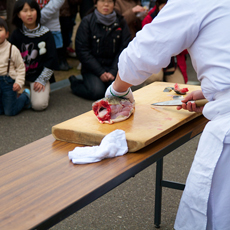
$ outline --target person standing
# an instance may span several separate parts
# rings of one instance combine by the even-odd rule
[[[60,14],[60,9],[64,3],[66,1],[64,0],[35,0],[38,2],[41,9],[41,25],[45,26],[46,27],[50,30],[54,37],[57,52],[58,58],[58,63],[57,67],[55,67],[56,70],[67,71],[73,68],[69,66],[65,54],[66,50],[63,47],[63,41],[59,16]]]
[[[230,29],[229,25],[230,19],[230,4],[229,0],[216,1],[217,0],[170,0],[152,22],[144,27],[119,57],[118,72],[115,82],[108,88],[105,95],[111,95],[111,92],[115,95],[123,96],[133,101],[134,99],[130,86],[139,84],[146,80],[153,73],[157,73],[162,68],[168,65],[172,56],[178,54],[187,48],[191,58],[194,69],[197,73],[197,77],[201,84],[201,91],[196,91],[190,94],[183,100],[184,104],[176,109],[185,109],[190,111],[201,112],[209,120],[201,136],[196,154],[187,179],[185,188],[180,203],[174,227],[177,230],[198,230],[229,229],[230,223],[229,212],[230,214],[230,185],[229,181],[230,167],[230,108],[229,104],[230,92]],[[205,98],[209,101],[204,107],[198,107],[193,103],[188,101],[192,99],[195,100]]]
[[[184,50],[179,54],[175,56],[171,57],[171,59],[170,63],[167,67],[162,69],[159,73],[155,74],[153,74],[144,82],[147,84],[151,83],[155,81],[161,81],[177,83],[183,84],[187,83],[188,79],[187,74],[187,67],[186,60],[187,50]],[[148,15],[143,19],[142,24],[143,28],[146,24],[151,23],[160,11],[166,4],[168,0],[156,0],[155,5],[148,13]]]
[[[64,3],[60,9],[60,20],[61,30],[63,41],[63,46],[64,52],[70,56],[71,57],[75,58],[76,56],[75,50],[73,48],[71,44],[72,44],[71,38],[72,36],[74,25],[76,24],[75,22],[77,13],[79,10],[79,6],[82,1],[80,0],[65,0],[65,2]]]
[[[142,29],[142,27],[141,23],[143,19],[147,14],[147,9],[141,6],[141,1],[139,0],[116,0],[115,6],[115,10],[124,16],[130,30],[132,36],[132,40],[135,37],[137,32]]]
[[[95,0],[82,0],[81,4],[80,5],[80,16],[82,20],[84,16],[85,17],[88,13],[94,6],[95,2],[94,4]]]
[[[7,20],[7,12],[6,7],[7,1],[5,0],[1,0],[0,3],[0,18],[5,19],[3,20]]]

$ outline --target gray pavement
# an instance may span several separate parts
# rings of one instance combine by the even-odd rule
[[[145,229],[154,229],[154,202],[155,180],[155,163],[105,195],[58,224],[51,228],[52,230],[79,229],[128,229],[132,230]],[[68,79],[51,86],[52,90],[48,109],[42,112],[37,112],[30,110],[25,110],[15,117],[9,117],[2,115],[0,118],[0,138],[1,142],[0,149],[0,155],[4,154],[50,134],[52,126],[66,120],[91,110],[92,101],[87,100],[74,96],[70,91]],[[180,182],[184,184],[198,144],[199,136],[193,139],[165,157],[164,164],[164,179]],[[162,220],[161,229],[173,229],[176,214],[182,192],[177,190],[163,188]],[[188,58],[188,69],[189,83],[196,84],[196,76]]]

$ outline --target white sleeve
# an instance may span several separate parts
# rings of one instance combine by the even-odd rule
[[[195,7],[191,0],[183,1],[185,0],[169,0],[165,6],[151,23],[144,26],[142,30],[138,32],[135,38],[131,41],[126,49],[120,55],[118,64],[119,74],[122,80],[130,84],[135,85],[141,84],[143,82],[153,73],[158,73],[163,68],[167,67],[170,62],[171,57],[177,55],[185,49],[189,48],[198,35],[200,22],[197,16]]]
[[[65,0],[52,0],[46,5],[45,6],[41,11],[41,24],[44,24],[48,22],[46,21],[49,21],[53,16],[55,14],[59,11],[63,4],[64,4]]]

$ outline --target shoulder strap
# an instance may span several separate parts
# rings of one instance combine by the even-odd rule
[[[8,62],[7,73],[7,77],[9,75],[9,71],[10,67],[11,56],[12,44],[10,46],[9,57]]]

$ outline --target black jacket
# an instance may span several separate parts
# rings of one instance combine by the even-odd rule
[[[119,55],[123,49],[127,46],[131,39],[131,37],[128,26],[124,18],[118,14],[115,23],[109,26],[104,25],[99,22],[94,12],[83,18],[81,22],[77,31],[75,42],[75,46],[76,52],[80,62],[82,63],[82,68],[81,73],[92,73],[99,77],[105,72],[109,72],[116,77],[117,72],[118,68],[117,67],[118,59]]]

